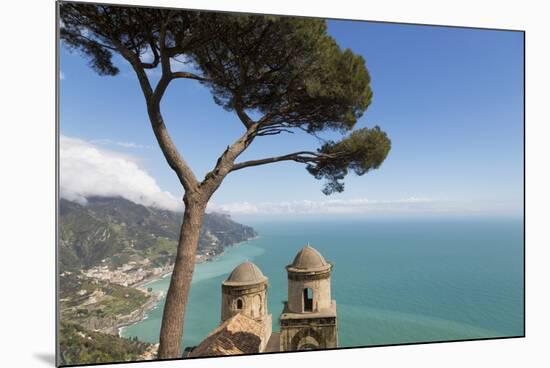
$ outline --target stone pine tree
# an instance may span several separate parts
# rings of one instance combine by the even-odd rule
[[[208,201],[227,175],[234,171],[284,161],[300,163],[317,179],[325,179],[323,191],[326,195],[344,190],[343,180],[350,170],[360,176],[380,166],[390,150],[390,141],[385,133],[377,127],[352,130],[371,102],[370,78],[363,58],[348,49],[342,50],[328,34],[324,20],[283,17],[224,14],[180,10],[136,8],[130,7],[63,3],[60,7],[60,32],[64,45],[85,55],[93,69],[101,75],[115,75],[120,71],[112,61],[115,53],[129,63],[136,75],[143,94],[152,130],[170,168],[175,172],[184,190],[183,200],[185,207],[173,273],[166,298],[160,335],[159,359],[179,357],[183,331],[184,315],[192,278],[199,233]],[[166,90],[173,83],[179,83],[188,79],[198,81],[210,90],[215,103],[234,114],[242,126],[243,134],[235,142],[230,142],[206,176],[200,180],[179,152],[168,131],[161,110],[161,101]],[[243,161],[236,160],[252,143],[261,144],[261,137],[280,135],[280,139],[298,129],[317,137],[320,132],[330,130],[343,133],[340,141],[326,141],[317,150],[293,152],[280,156]],[[170,63],[178,58],[189,65],[188,71],[174,71]],[[153,84],[146,71],[151,69],[160,69],[160,78]],[[185,117],[185,101],[182,101],[182,117]]]

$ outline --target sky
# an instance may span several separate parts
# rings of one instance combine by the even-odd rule
[[[229,212],[236,218],[254,217],[399,216],[412,217],[435,216],[522,216],[523,209],[523,34],[518,32],[330,20],[327,29],[342,48],[349,48],[364,57],[372,79],[373,102],[355,128],[378,126],[387,132],[392,142],[392,148],[382,167],[358,178],[353,172],[345,178],[345,192],[326,196],[321,192],[323,182],[312,177],[301,164],[287,162],[244,169],[230,174],[210,201],[209,210]],[[62,47],[60,57],[61,196],[84,203],[87,195],[119,195],[139,203],[170,209],[181,208],[182,189],[174,173],[169,169],[155,140],[147,116],[144,101],[135,75],[122,59],[115,59],[121,71],[116,77],[99,76],[87,65],[87,59]],[[226,147],[243,133],[243,127],[234,113],[225,111],[215,104],[209,91],[194,80],[176,80],[170,85],[161,106],[168,129],[181,152],[199,179],[212,169],[218,157]],[[310,135],[297,133],[258,138],[239,159],[246,160],[284,154],[300,150],[315,150],[320,143]],[[333,133],[322,135],[326,138],[339,138]],[[159,71],[151,71],[150,76],[154,80]]]

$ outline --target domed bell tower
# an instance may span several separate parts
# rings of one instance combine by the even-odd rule
[[[264,276],[260,269],[254,264],[250,262],[244,262],[235,268],[228,277],[222,284],[221,323],[239,313],[241,313],[263,324],[265,333],[264,340],[266,343],[272,331],[272,315],[268,314],[267,303],[267,298],[268,278]]]
[[[288,300],[284,306],[283,312],[280,317],[280,351],[308,350],[335,348],[338,344],[336,302],[331,299],[331,275],[332,265],[326,262],[323,256],[314,248],[308,245],[298,252],[292,263],[286,267],[288,276]]]

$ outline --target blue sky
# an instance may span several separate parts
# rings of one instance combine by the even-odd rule
[[[356,127],[378,125],[387,132],[392,142],[392,150],[381,168],[361,177],[347,175],[345,192],[327,197],[321,193],[322,183],[309,175],[301,164],[281,163],[242,170],[229,175],[212,200],[212,208],[232,212],[235,216],[282,214],[404,214],[408,216],[430,215],[521,215],[523,203],[523,33],[516,32],[343,21],[329,21],[329,32],[340,45],[364,56],[372,78],[373,102]],[[121,74],[115,77],[99,77],[80,55],[61,48],[61,132],[63,136],[79,139],[119,158],[125,156],[153,178],[160,189],[180,198],[182,193],[179,183],[166,164],[155,142],[147,117],[143,98],[136,79],[127,65],[119,60]],[[214,103],[208,90],[194,81],[176,80],[170,87],[162,103],[166,124],[181,152],[201,179],[211,168],[224,148],[242,133],[242,126],[234,114],[225,111]],[[297,134],[257,138],[241,159],[261,158],[306,149],[315,149],[319,144],[312,136]]]

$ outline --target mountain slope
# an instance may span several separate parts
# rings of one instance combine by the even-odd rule
[[[135,340],[125,339],[115,336],[94,331],[87,330],[76,324],[61,322],[60,327],[60,361],[62,365],[89,364],[108,363],[149,359],[148,351],[154,349],[153,345]]]
[[[182,213],[167,211],[140,205],[119,197],[91,197],[85,206],[64,199],[60,199],[60,233],[59,256],[60,270],[79,270],[101,264],[115,266],[119,266],[129,261],[147,258],[156,266],[162,266],[173,261],[180,229]],[[222,252],[224,247],[252,238],[256,235],[252,228],[234,222],[226,215],[208,212],[205,216],[198,247],[198,254],[214,255]]]

